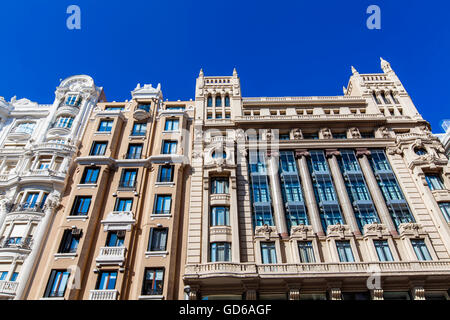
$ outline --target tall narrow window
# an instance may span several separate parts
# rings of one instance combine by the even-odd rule
[[[160,166],[159,174],[158,178],[158,182],[173,182],[174,170],[174,166],[172,165],[163,165],[165,166]]]
[[[71,212],[70,216],[84,216],[88,214],[90,205],[91,203],[91,197],[89,196],[76,196],[75,199]]]
[[[147,124],[146,122],[142,123],[143,122],[136,122],[138,123],[134,123],[131,135],[134,136],[145,136],[147,128]]]
[[[230,107],[230,98],[227,94],[225,97],[225,107]]]
[[[53,297],[64,297],[65,292],[67,285],[68,279],[70,275],[70,273],[64,270],[52,270],[50,276],[44,295],[44,297],[50,298]]]
[[[215,243],[211,243],[210,252],[211,262],[223,262],[230,261],[231,253],[231,247],[230,243],[224,242],[219,242]]]
[[[314,253],[312,243],[311,241],[300,241],[298,242],[298,246],[300,261],[302,263],[311,263],[315,262]]]
[[[37,207],[37,202],[39,197],[39,193],[35,192],[28,192],[26,196],[24,205],[23,206],[24,209],[33,209]]]
[[[437,174],[426,174],[425,177],[429,187],[431,191],[436,190],[440,190],[445,189],[445,187],[441,177]]]
[[[210,96],[208,96],[207,101],[207,107],[212,107],[212,101],[213,103],[212,98],[211,96]]]
[[[277,262],[277,257],[276,253],[275,242],[261,242],[261,254],[262,264],[276,264]]]
[[[229,192],[229,179],[227,178],[213,178],[211,184],[212,185],[211,192],[213,194],[228,194]]]
[[[340,261],[341,262],[354,262],[354,258],[351,247],[350,241],[336,241],[336,245]]]
[[[99,124],[99,126],[97,131],[100,132],[111,132],[112,130],[113,124],[113,120],[101,120]]]
[[[128,150],[126,159],[141,159],[142,154],[143,146],[142,144],[130,144]]]
[[[55,128],[71,128],[71,127],[73,123],[74,118],[72,117],[64,116],[57,118],[57,119],[54,125]]]
[[[228,226],[230,225],[229,208],[227,207],[212,207],[211,210],[211,226]]]
[[[167,228],[151,228],[150,233],[149,243],[148,247],[148,251],[166,251],[167,242],[168,230]]]
[[[171,195],[157,195],[156,198],[156,202],[155,207],[154,214],[170,214],[171,212],[171,199],[172,201]]]
[[[222,105],[222,101],[221,96],[216,96],[216,107],[221,107]]]
[[[380,261],[384,262],[389,261],[394,261],[391,251],[389,247],[388,241],[384,240],[374,240],[374,244],[379,260]]]
[[[69,95],[66,100],[66,105],[73,106],[78,106],[79,104],[79,100],[80,102],[78,95]]]
[[[125,232],[123,231],[112,231],[108,232],[106,243],[106,247],[123,247],[125,238]]]
[[[90,153],[90,155],[96,156],[105,155],[107,144],[107,142],[102,142],[94,141]]]
[[[79,229],[66,229],[68,230],[64,230],[64,231],[61,243],[59,248],[58,253],[74,253],[78,250],[77,249],[81,235],[81,233]]]
[[[439,203],[439,206],[441,210],[443,215],[447,222],[450,222],[450,202],[442,202],[444,203]]]
[[[117,272],[115,271],[111,272],[107,271],[103,271],[99,273],[99,274],[96,286],[96,290],[114,290],[116,285],[117,276]]]
[[[423,239],[412,239],[411,242],[412,245],[418,259],[418,260],[423,261],[433,260],[432,259],[432,258]]]
[[[124,188],[134,188],[136,185],[136,183],[137,169],[123,169],[122,174],[122,176],[120,182],[119,187]]]
[[[179,119],[166,119],[165,126],[165,131],[177,131],[179,128]]]
[[[133,199],[127,198],[118,198],[116,201],[115,210],[113,211],[120,212],[128,212],[132,210]]]
[[[164,140],[163,143],[162,154],[176,154],[177,150],[177,141]]]
[[[164,273],[164,269],[160,268],[146,268],[145,270],[143,286],[142,291],[142,295],[162,295],[163,293]]]
[[[97,183],[99,173],[100,169],[96,167],[87,167],[89,168],[85,168],[81,181],[81,184],[93,184]]]

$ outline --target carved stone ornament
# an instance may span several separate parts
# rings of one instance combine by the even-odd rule
[[[426,300],[425,295],[425,291],[423,287],[417,287],[413,289],[413,294],[414,300]]]
[[[406,236],[419,237],[423,232],[422,228],[420,224],[416,223],[408,222],[410,223],[401,223],[399,227],[399,231],[401,236]]]
[[[302,225],[293,226],[291,229],[291,234],[293,237],[297,236],[302,238],[303,240],[307,239],[309,233],[311,236],[313,231],[311,226],[300,224]]]
[[[323,139],[332,139],[332,134],[330,129],[328,128],[324,128],[320,130],[321,134]]]
[[[329,225],[327,229],[327,236],[336,237],[338,237],[342,239],[346,237],[344,236],[348,236],[351,235],[350,229],[348,225],[337,224],[335,225]]]
[[[354,127],[350,129],[350,133],[351,137],[357,139],[357,138],[361,138],[361,135],[359,129],[355,127]]]
[[[273,137],[274,137],[272,132],[269,128],[269,130],[267,130],[266,136],[266,140],[268,140],[268,141],[273,139]]]
[[[382,138],[388,138],[390,137],[389,130],[387,127],[380,127],[379,130],[380,133]]]
[[[265,237],[266,240],[269,240],[271,236],[271,234],[275,234],[277,233],[275,227],[271,226],[267,225],[261,226],[256,228],[255,232],[256,236],[261,236]]]
[[[45,205],[45,210],[52,210],[57,207],[60,203],[60,193],[56,191],[53,191],[47,198]]]
[[[401,155],[399,156],[403,155],[403,151],[398,147],[389,147],[387,150],[388,154],[391,155]]]
[[[301,130],[299,129],[294,129],[293,132],[293,136],[295,140],[298,140],[303,139],[303,135]]]
[[[381,238],[385,235],[389,235],[389,232],[387,228],[384,224],[376,223],[371,223],[373,224],[368,224],[364,225],[364,236],[375,236],[379,238]]]

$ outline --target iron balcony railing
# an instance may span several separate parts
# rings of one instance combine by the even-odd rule
[[[26,249],[30,249],[32,245],[32,237],[28,237],[24,238],[20,237],[10,237],[5,239],[5,240],[0,242],[0,248],[15,248]]]
[[[11,206],[10,212],[37,212],[42,213],[44,209],[45,202],[36,203],[32,203],[24,202],[26,203],[21,203],[15,204]]]

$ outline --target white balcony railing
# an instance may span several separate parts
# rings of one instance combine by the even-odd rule
[[[89,300],[117,300],[118,292],[117,290],[91,290],[90,293]]]
[[[15,295],[18,286],[18,282],[6,281],[0,281],[0,295],[2,294],[11,295]]]
[[[126,248],[124,247],[102,247],[98,256],[96,259],[97,265],[123,265],[123,264],[125,260]]]

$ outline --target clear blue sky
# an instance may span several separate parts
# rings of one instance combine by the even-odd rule
[[[440,121],[450,117],[450,26],[449,22],[450,6],[449,1],[395,0],[298,1],[190,0],[177,1],[163,0],[72,0],[0,1],[0,33],[1,37],[0,58],[0,95],[8,99],[15,95],[43,103],[53,103],[55,89],[60,79],[76,74],[87,74],[93,77],[97,85],[104,87],[108,101],[130,99],[130,91],[139,83],[161,83],[165,100],[194,98],[195,79],[202,66],[206,75],[231,75],[233,67],[237,68],[241,80],[243,96],[276,96],[341,95],[351,73],[350,66],[354,65],[360,73],[380,72],[379,56],[389,61],[410,94],[419,110],[431,124],[434,132],[441,132]],[[71,3],[81,7],[81,30],[67,30],[66,25],[66,9]],[[366,8],[374,3],[381,8],[381,30],[366,29]]]

